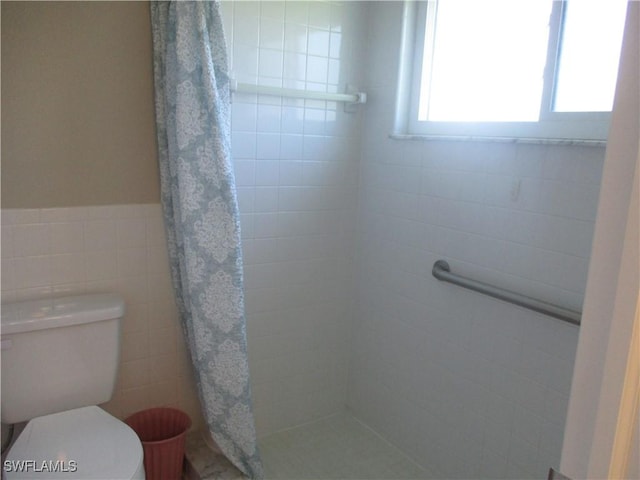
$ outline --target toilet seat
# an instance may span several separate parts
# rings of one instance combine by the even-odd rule
[[[131,428],[97,406],[89,406],[35,418],[28,423],[11,448],[3,465],[6,479],[60,479],[65,478],[119,480],[144,479],[143,450],[139,439]]]

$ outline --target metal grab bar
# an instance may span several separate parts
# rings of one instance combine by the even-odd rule
[[[561,320],[579,326],[581,322],[581,312],[566,308],[498,287],[451,273],[449,265],[445,260],[438,260],[433,264],[432,274],[436,279],[453,284],[529,309]]]

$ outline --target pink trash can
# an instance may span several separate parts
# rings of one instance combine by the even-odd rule
[[[177,409],[165,407],[160,407],[140,411],[128,417],[125,421],[136,433],[139,437],[143,446],[144,454],[144,466],[147,480],[178,480],[182,478],[186,434],[191,424],[191,420],[187,414]]]

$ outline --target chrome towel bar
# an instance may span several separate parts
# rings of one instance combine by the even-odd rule
[[[433,264],[432,274],[436,279],[453,284],[529,309],[561,320],[579,326],[581,321],[581,312],[566,308],[495,286],[482,282],[451,273],[449,265],[445,260],[438,260]]]

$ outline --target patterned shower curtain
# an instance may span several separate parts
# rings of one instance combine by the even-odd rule
[[[262,467],[257,446],[251,402],[246,344],[239,218],[230,150],[230,95],[226,48],[218,1],[152,1],[151,6],[154,58],[155,101],[162,199],[172,278],[181,322],[193,365],[204,416],[213,437],[222,451],[249,478],[263,478]]]

